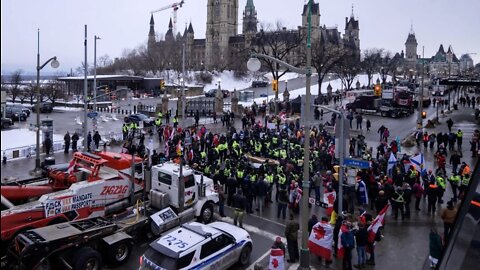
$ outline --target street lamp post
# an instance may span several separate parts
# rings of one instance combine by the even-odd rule
[[[181,113],[182,113],[182,126],[184,127],[188,126],[185,123],[186,106],[185,101],[185,43],[183,43],[182,46],[182,76],[181,80],[182,90],[181,99],[182,97],[181,104],[183,112],[178,112]]]
[[[310,125],[309,120],[310,116],[311,80],[311,39],[310,41],[311,33],[311,5],[312,1],[308,1],[308,24],[306,48],[306,67],[303,69],[295,67],[285,62],[268,55],[253,53],[247,63],[247,66],[250,71],[259,71],[261,64],[258,58],[262,58],[270,60],[287,68],[297,73],[306,75],[306,85],[304,125],[305,136],[304,145],[304,166],[302,186],[302,190],[306,193],[309,187],[310,139]],[[300,255],[300,265],[298,269],[307,270],[305,269],[310,269],[310,264],[308,244],[308,208],[308,196],[302,196],[301,201],[301,211],[300,213],[301,217],[302,239],[302,245]]]
[[[94,38],[94,72],[93,89],[93,94],[94,104],[93,111],[96,112],[97,110],[97,92],[96,75],[96,43],[97,39],[101,39],[101,38],[95,35]]]
[[[40,165],[40,108],[40,70],[44,68],[47,64],[51,62],[51,68],[58,68],[60,64],[57,60],[56,56],[49,59],[44,63],[40,66],[40,53],[39,48],[40,33],[38,28],[37,33],[37,64],[36,69],[37,73],[36,80],[37,78],[36,93],[36,149],[36,156],[34,173],[40,173],[41,170]]]
[[[419,104],[418,108],[417,125],[417,129],[420,130],[423,128],[423,121],[422,117],[423,111],[423,100],[424,92],[423,94],[424,88],[424,65],[425,61],[424,56],[424,45],[422,48],[422,72],[421,85],[419,93],[419,97],[418,104]]]

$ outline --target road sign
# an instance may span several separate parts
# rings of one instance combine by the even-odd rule
[[[323,202],[324,201],[318,200],[314,199],[316,198],[309,197],[309,203],[313,205],[319,206],[326,209],[327,207],[328,209],[328,204]]]
[[[98,116],[98,112],[93,111],[88,113],[87,112],[87,117],[92,118],[92,119],[97,117]]]
[[[362,169],[366,169],[370,168],[370,162],[365,160],[348,158],[345,158],[344,161],[344,166],[349,167],[353,167]]]

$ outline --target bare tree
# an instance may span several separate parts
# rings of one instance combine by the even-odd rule
[[[20,69],[13,72],[12,71],[11,78],[11,82],[10,95],[12,96],[12,100],[14,104],[16,99],[16,98],[20,96],[22,94],[20,85],[21,85],[23,71]]]
[[[312,44],[312,65],[316,70],[318,74],[318,96],[321,97],[321,90],[322,84],[326,76],[333,71],[336,66],[340,63],[347,53],[347,50],[341,47],[337,44],[327,44],[323,42],[316,42]]]
[[[335,69],[338,75],[339,75],[346,90],[348,90],[352,89],[353,82],[355,78],[359,73],[361,69],[359,60],[351,50],[347,50],[347,54],[343,57],[336,67]]]
[[[398,54],[392,57],[391,53],[390,52],[386,52],[382,58],[380,65],[380,75],[382,79],[382,83],[385,84],[387,79],[387,76],[390,75],[392,76],[392,81],[396,80],[395,75],[396,77],[397,67],[400,65],[401,59]]]
[[[290,56],[297,50],[302,43],[303,39],[303,35],[302,31],[292,30],[287,30],[283,27],[281,22],[277,22],[275,31],[270,31],[262,29],[257,35],[253,43],[254,47],[253,50],[258,53],[269,55],[277,59],[287,62],[294,66],[300,66],[303,62],[303,58],[299,57],[295,58]],[[288,70],[280,70],[279,65],[271,60],[260,58],[271,74],[274,80],[277,80],[283,76]]]
[[[382,59],[383,49],[380,49],[374,48],[372,49],[368,49],[364,51],[364,58],[362,62],[362,67],[366,74],[368,79],[368,85],[366,86],[370,87],[372,78],[374,74],[378,72]]]
[[[64,97],[64,93],[61,87],[61,85],[59,81],[56,78],[50,82],[46,88],[46,96],[48,100],[49,100],[54,104],[56,100]]]

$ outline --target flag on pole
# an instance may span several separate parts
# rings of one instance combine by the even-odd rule
[[[268,269],[271,270],[285,270],[285,265],[284,261],[285,255],[282,249],[276,249],[272,248],[269,260],[269,264]]]
[[[393,168],[396,164],[397,160],[393,153],[390,153],[390,157],[389,157],[387,169],[387,173],[389,177],[392,177],[392,170]]]
[[[368,228],[367,230],[368,232],[368,240],[369,242],[373,242],[375,239],[375,237],[380,227],[381,227],[385,224],[384,223],[386,212],[389,206],[389,204],[387,204],[379,213]]]
[[[342,244],[341,241],[341,237],[343,233],[348,232],[348,229],[346,225],[344,224],[342,224],[340,228],[340,230],[338,236],[337,254],[337,258],[339,259],[343,259],[345,254],[345,249]]]
[[[327,260],[331,260],[332,247],[333,239],[333,229],[331,225],[327,222],[318,222],[312,229],[312,231],[309,237],[309,241],[308,246],[311,252],[318,256],[322,257],[322,258]]]

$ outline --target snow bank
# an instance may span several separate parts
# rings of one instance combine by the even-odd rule
[[[1,145],[2,157],[6,156],[8,160],[13,159],[31,157],[35,156],[36,152],[36,132],[25,128],[21,129],[1,130]],[[52,140],[53,138],[53,143],[52,152],[61,151],[64,147],[63,135],[54,134]],[[40,143],[41,150],[44,148],[41,141]],[[40,131],[40,138],[42,141],[42,131]]]
[[[330,84],[334,93],[338,90],[340,91],[344,88],[340,79],[336,79],[329,81],[324,81],[322,84],[321,92],[326,95],[328,85]],[[306,87],[301,88],[289,90],[290,100],[294,99],[298,97],[306,94]],[[356,87],[357,79],[360,83],[360,87],[368,85],[368,78],[366,74],[361,74],[354,79],[352,87],[354,88]],[[257,104],[261,104],[264,101],[274,99],[275,95],[270,95],[267,97],[263,97],[255,98],[254,100]],[[312,85],[310,91],[313,96],[318,96],[318,85],[314,84],[316,85]],[[238,102],[245,107],[253,105],[253,101],[249,101],[247,102]],[[375,74],[371,82],[371,85],[374,84],[377,79],[381,79],[379,75]],[[279,91],[280,100],[283,100],[283,91]],[[391,80],[391,76],[388,76],[387,81]],[[316,83],[315,81],[311,84]]]
[[[217,75],[213,76],[212,83],[204,85],[204,91],[207,91],[211,89],[218,89],[218,79],[220,79],[221,90],[222,89],[224,89],[233,92],[234,89],[238,90],[242,90],[250,87],[253,79],[252,77],[248,77],[244,79],[239,79],[235,78],[234,73],[233,71],[225,71]]]

